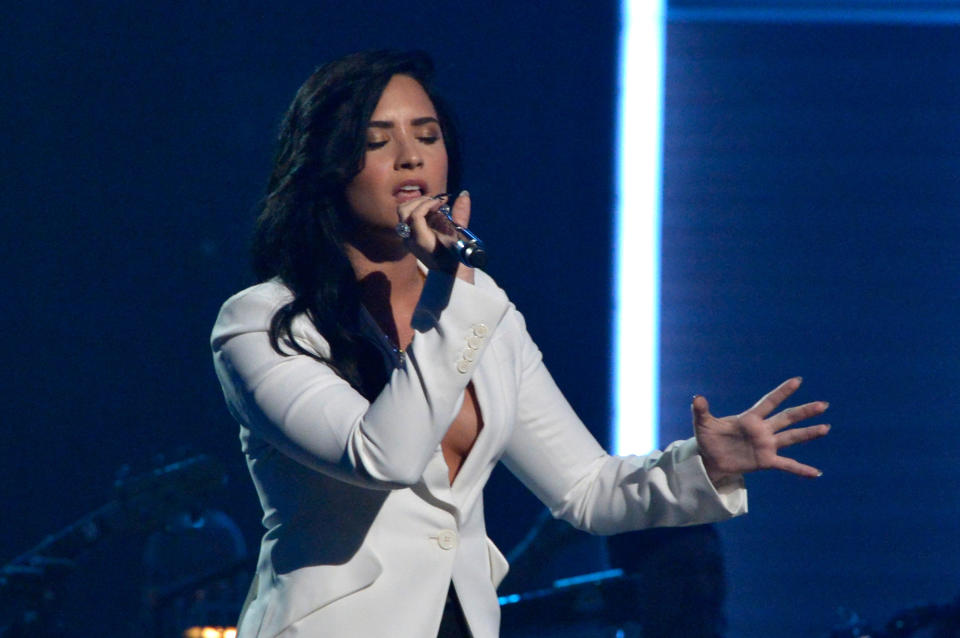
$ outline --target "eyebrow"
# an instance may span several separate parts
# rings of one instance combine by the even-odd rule
[[[436,117],[428,116],[416,118],[411,121],[412,126],[421,126],[430,123],[440,123]],[[394,127],[394,123],[390,121],[370,121],[367,127],[388,129]]]

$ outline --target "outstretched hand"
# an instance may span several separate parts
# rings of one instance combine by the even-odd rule
[[[822,437],[829,433],[830,425],[823,424],[791,429],[785,429],[800,421],[822,414],[830,404],[819,401],[788,408],[769,417],[776,408],[800,386],[802,379],[798,377],[785,381],[757,402],[753,407],[738,415],[718,418],[711,415],[706,397],[695,396],[692,405],[694,431],[704,465],[712,482],[716,485],[725,478],[761,469],[777,469],[810,478],[820,476],[821,472],[815,468],[778,454],[781,448]]]

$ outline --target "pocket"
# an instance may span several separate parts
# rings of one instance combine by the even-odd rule
[[[491,582],[493,583],[494,588],[498,587],[509,571],[509,563],[505,557],[488,536],[486,540]]]
[[[301,568],[287,574],[278,575],[274,580],[270,591],[265,593],[266,612],[258,635],[274,637],[283,632],[289,625],[335,601],[370,586],[383,571],[379,558],[368,548],[362,547],[347,563],[339,565],[317,565]]]

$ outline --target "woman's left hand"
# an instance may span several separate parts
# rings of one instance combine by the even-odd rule
[[[776,408],[801,385],[800,377],[787,380],[765,396],[750,409],[738,415],[718,418],[711,415],[706,397],[695,396],[692,405],[694,429],[703,462],[709,477],[715,485],[725,478],[761,469],[778,469],[801,476],[813,478],[823,474],[817,469],[777,453],[781,448],[822,437],[829,432],[830,426],[825,424],[791,429],[785,429],[800,421],[822,414],[829,407],[828,403],[820,401],[789,408],[768,417]]]

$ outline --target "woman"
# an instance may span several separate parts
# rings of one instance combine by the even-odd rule
[[[456,232],[438,209],[450,201],[455,222],[466,228],[471,206],[469,194],[444,195],[458,187],[459,165],[455,133],[442,103],[430,92],[431,61],[421,53],[366,52],[321,66],[300,89],[283,122],[277,158],[255,234],[254,263],[261,282],[226,301],[211,335],[215,364],[230,411],[240,424],[242,447],[263,508],[265,528],[252,601],[241,618],[239,637],[264,636],[497,636],[500,613],[494,588],[507,571],[506,561],[485,535],[481,488],[500,459],[558,516],[594,534],[720,520],[747,511],[743,472],[771,466],[811,477],[818,471],[777,455],[777,448],[826,434],[827,425],[776,432],[827,409],[824,403],[810,403],[765,419],[800,383],[789,379],[743,415],[718,419],[710,415],[705,398],[697,397],[693,406],[696,437],[646,457],[612,458],[601,449],[556,388],[518,312],[487,274],[459,265],[449,248]]]

